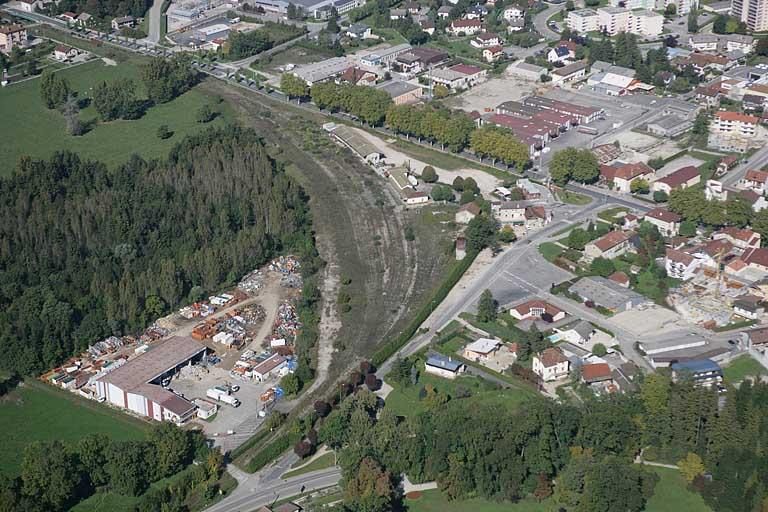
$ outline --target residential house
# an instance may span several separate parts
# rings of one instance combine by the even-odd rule
[[[345,33],[348,36],[353,39],[365,39],[371,37],[372,32],[370,27],[367,25],[359,23],[352,23],[347,29]]]
[[[723,186],[722,182],[716,180],[708,179],[705,184],[705,199],[708,201],[714,200],[719,201],[726,201],[728,196],[729,191]]]
[[[613,259],[634,250],[629,238],[635,234],[633,232],[615,231],[611,231],[605,235],[587,244],[584,249],[584,258],[588,263],[599,257],[609,259]]]
[[[453,7],[445,5],[442,5],[437,11],[437,17],[441,19],[446,19],[449,17]]]
[[[336,82],[340,84],[343,83],[347,83],[353,85],[366,85],[373,86],[378,78],[376,74],[358,67],[350,67],[336,78]]]
[[[556,307],[549,303],[542,300],[534,299],[510,308],[510,315],[519,320],[543,320],[547,322],[555,322],[561,320],[566,317],[566,312]]]
[[[461,373],[465,372],[465,366],[461,361],[455,360],[449,356],[437,354],[428,357],[425,363],[425,372],[449,379],[454,379]]]
[[[21,0],[18,4],[18,8],[22,11],[30,13],[34,12],[38,9],[40,4],[38,0]]]
[[[595,363],[591,364],[586,364],[581,366],[581,382],[589,386],[596,384],[611,384],[613,380],[611,369],[607,363]]]
[[[478,4],[468,10],[465,15],[466,19],[473,20],[483,20],[488,14],[488,9],[482,5]]]
[[[622,220],[622,226],[621,224],[622,229],[627,230],[632,230],[636,229],[639,225],[640,221],[640,217],[639,216],[629,213],[624,216]]]
[[[398,8],[390,9],[390,20],[394,21],[401,20],[407,18],[408,14],[407,10]],[[451,8],[447,8],[448,13],[450,13]],[[439,11],[438,14],[439,16]]]
[[[739,188],[751,190],[760,195],[765,195],[768,190],[768,171],[756,170],[748,170],[744,177],[740,179],[736,186]]]
[[[133,28],[135,25],[135,18],[129,15],[128,16],[118,17],[111,20],[111,26],[113,30],[118,31],[124,28]]]
[[[746,319],[753,320],[757,320],[765,313],[765,309],[762,303],[762,297],[751,295],[743,295],[735,298],[732,305],[734,314]]]
[[[584,320],[579,320],[577,323],[567,329],[564,329],[559,332],[560,339],[577,345],[584,345],[590,341],[596,330],[592,324]]]
[[[55,59],[59,61],[67,61],[77,56],[79,52],[74,48],[63,44],[59,44],[55,47],[53,55]]]
[[[532,371],[544,381],[552,381],[562,379],[568,376],[570,369],[570,362],[560,349],[555,347],[550,347],[533,357],[532,367]]]
[[[425,32],[431,36],[436,32],[436,26],[435,22],[427,18],[423,18],[419,20],[418,19],[418,23],[423,32]]]
[[[493,358],[499,350],[501,343],[500,341],[487,338],[480,338],[464,347],[462,355],[465,359],[476,362],[487,361]]]
[[[547,60],[552,63],[567,63],[571,59],[573,54],[566,45],[558,45],[553,48],[547,53]]]
[[[711,51],[714,52],[718,50],[719,42],[720,40],[718,36],[714,34],[693,34],[689,36],[688,44],[693,50],[703,52]]]
[[[613,190],[623,193],[630,193],[632,182],[639,180],[652,181],[655,176],[655,171],[650,167],[643,163],[639,163],[625,164],[627,163],[614,166],[600,166],[601,176],[605,181],[613,182]]]
[[[762,272],[768,273],[768,248],[755,248],[746,250],[741,258],[747,266]]]
[[[20,24],[9,24],[7,25],[0,25],[0,51],[6,54],[10,54],[13,48],[26,46],[27,40],[27,32],[25,27]]]
[[[301,512],[302,508],[298,505],[292,502],[288,502],[280,505],[268,506],[263,506],[256,510],[256,512]]]
[[[645,214],[645,221],[649,222],[657,227],[662,236],[669,237],[677,236],[679,233],[680,224],[682,219],[679,215],[663,208],[655,208]]]
[[[525,27],[525,18],[514,19],[509,21],[507,27],[507,32],[511,34],[522,31]]]
[[[698,102],[708,108],[715,108],[719,106],[720,100],[723,95],[720,82],[716,82],[713,84],[700,86],[695,89],[695,97]]]
[[[513,20],[518,19],[524,18],[525,11],[521,7],[513,5],[505,8],[502,14],[503,19],[508,22]]]
[[[665,254],[665,268],[668,276],[683,281],[687,281],[695,277],[701,265],[701,260],[684,251],[668,248]]]
[[[452,35],[474,35],[478,33],[482,30],[483,26],[481,21],[476,19],[461,19],[459,20],[455,20],[446,28],[446,32]]]
[[[684,189],[700,183],[701,179],[701,175],[699,169],[694,166],[686,166],[668,175],[653,182],[650,189],[655,192],[658,191],[663,192],[669,195],[673,190],[679,188]]]
[[[519,190],[523,194],[523,199],[528,200],[535,200],[541,198],[541,190],[527,178],[519,178],[515,183],[515,188]]]
[[[552,81],[555,85],[579,80],[584,78],[586,76],[587,62],[586,60],[581,60],[559,68],[555,68],[551,73]]]
[[[81,27],[89,27],[93,22],[93,17],[89,13],[83,12],[76,17],[76,24]]]
[[[685,59],[681,61],[682,66],[691,66],[699,75],[704,74],[710,71],[715,71],[722,72],[733,63],[728,58],[714,55],[698,53],[693,53]]]
[[[710,387],[720,385],[723,380],[723,375],[722,370],[719,365],[710,359],[703,359],[699,360],[690,360],[671,364],[673,382],[678,382],[682,380],[692,380],[693,384],[698,387]]]
[[[742,229],[732,226],[721,229],[712,235],[713,240],[716,240],[724,239],[730,242],[733,246],[742,251],[746,251],[747,249],[758,248],[761,246],[761,234],[747,228]]]
[[[490,47],[499,46],[502,42],[498,35],[490,32],[482,32],[470,41],[470,45],[476,48],[486,48]]]
[[[455,222],[459,224],[468,224],[471,220],[480,215],[481,211],[480,207],[474,202],[470,202],[460,206],[458,210],[455,215]]]
[[[77,14],[73,12],[69,11],[67,11],[58,16],[59,18],[60,19],[68,23],[73,23],[75,22],[77,18]]]
[[[482,56],[485,61],[491,63],[501,60],[504,55],[503,47],[501,45],[497,45],[487,48],[483,49]]]
[[[617,271],[608,276],[609,280],[614,282],[625,288],[630,288],[630,281],[629,276],[625,273],[621,271]]]

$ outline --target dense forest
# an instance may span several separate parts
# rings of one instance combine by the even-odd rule
[[[362,390],[347,398],[323,419],[318,431],[318,441],[340,451],[338,460],[344,472],[345,503],[334,510],[375,512],[398,509],[401,497],[396,489],[400,474],[406,474],[413,482],[434,481],[449,499],[483,498],[511,503],[528,496],[550,500],[561,510],[581,512],[640,512],[653,494],[658,476],[633,462],[642,449],[645,459],[677,464],[692,490],[700,493],[713,510],[727,512],[761,512],[768,508],[768,456],[764,448],[768,442],[768,385],[745,382],[737,389],[729,389],[725,395],[684,382],[673,383],[667,372],[646,376],[636,393],[592,399],[578,407],[535,398],[513,412],[473,401],[467,389],[453,397],[431,386],[420,387],[419,396],[427,411],[409,418],[398,417],[385,407],[380,411],[375,395]],[[420,386],[416,370],[411,370],[410,361],[397,360],[391,378],[405,386]]]
[[[11,478],[0,474],[0,509],[4,512],[54,512],[68,510],[74,505],[98,492],[109,492],[124,496],[143,496],[132,509],[136,512],[152,512],[164,510],[184,511],[189,509],[184,504],[196,490],[202,499],[211,499],[218,491],[218,480],[225,460],[219,451],[210,449],[199,431],[183,430],[165,421],[154,427],[145,441],[115,441],[105,435],[95,434],[87,436],[77,442],[65,443],[57,440],[32,442],[24,451],[21,476]],[[150,484],[177,474],[186,469],[185,474],[175,478],[174,486],[159,486],[149,491]]]
[[[230,127],[210,130],[188,138],[173,148],[167,159],[147,162],[136,156],[119,168],[109,169],[100,162],[84,161],[71,152],[56,153],[49,161],[23,159],[13,177],[0,181],[0,342],[4,354],[0,366],[26,375],[46,370],[105,335],[134,332],[183,303],[205,297],[207,293],[235,283],[239,277],[285,249],[294,252],[306,261],[305,270],[311,274],[316,256],[305,193],[268,154],[263,142],[252,130]]]

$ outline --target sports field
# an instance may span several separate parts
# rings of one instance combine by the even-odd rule
[[[0,473],[15,475],[20,471],[24,448],[32,441],[57,440],[71,442],[93,433],[102,433],[121,440],[142,438],[151,425],[105,406],[36,381],[28,381],[0,399],[0,429],[4,434],[4,440],[0,447]]]
[[[69,149],[87,158],[97,159],[111,165],[122,163],[135,153],[147,159],[166,155],[169,149],[186,135],[203,129],[211,125],[222,125],[232,117],[229,107],[203,92],[205,86],[199,86],[170,102],[149,108],[140,120],[119,120],[106,123],[96,122],[97,114],[92,105],[80,111],[80,118],[84,125],[92,124],[90,130],[82,136],[71,136],[66,133],[65,120],[57,110],[49,110],[44,106],[39,93],[39,78],[0,89],[0,112],[4,112],[0,128],[0,176],[11,174],[20,157],[46,158],[58,150]],[[138,98],[146,98],[140,78],[140,60],[132,57],[112,65],[107,65],[100,59],[57,72],[68,80],[71,88],[77,92],[80,99],[88,98],[93,87],[101,81],[128,78],[136,81]],[[196,123],[197,109],[206,102],[222,114],[210,124]],[[165,141],[157,136],[158,127],[164,124],[175,134]]]

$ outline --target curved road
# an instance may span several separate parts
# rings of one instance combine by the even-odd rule
[[[535,15],[533,19],[533,23],[535,28],[540,35],[548,39],[556,41],[560,39],[560,34],[549,28],[546,21],[553,15],[565,9],[565,3],[560,4],[552,4],[545,10]]]

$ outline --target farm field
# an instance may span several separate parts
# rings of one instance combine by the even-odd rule
[[[66,133],[65,120],[58,111],[45,108],[39,94],[39,78],[5,88],[0,93],[0,111],[4,112],[4,121],[0,127],[0,137],[9,143],[0,145],[0,176],[6,176],[13,172],[20,157],[47,158],[55,151],[67,149],[79,153],[82,157],[100,160],[111,166],[123,163],[134,153],[148,159],[163,156],[185,136],[213,125],[224,125],[231,117],[231,111],[225,103],[218,104],[213,97],[203,92],[205,86],[199,85],[192,90],[168,103],[152,107],[138,120],[119,120],[106,123],[95,123],[98,114],[91,105],[80,111],[80,118],[84,125],[92,125],[90,130],[82,136],[71,136]],[[128,59],[113,66],[107,65],[101,60],[96,60],[58,72],[69,81],[71,88],[79,93],[79,98],[88,98],[92,87],[104,80],[131,79],[137,83],[137,97],[142,98],[146,96],[140,78],[140,59]],[[206,101],[222,114],[209,124],[196,123],[196,112]],[[175,134],[164,141],[157,136],[157,129],[164,124]]]
[[[0,446],[0,473],[13,476],[20,471],[21,459],[25,446],[33,441],[60,440],[66,442],[76,441],[89,434],[96,433],[104,433],[115,439],[123,440],[140,439],[151,425],[98,404],[35,381],[28,381],[24,384],[0,399],[0,431],[4,432],[5,441]]]

